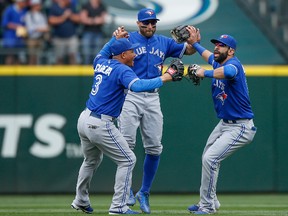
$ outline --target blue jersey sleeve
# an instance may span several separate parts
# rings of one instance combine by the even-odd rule
[[[139,79],[135,73],[130,67],[119,62],[118,63],[118,68],[119,74],[118,72],[119,77],[118,84],[119,84],[123,85],[125,89],[130,89],[134,82]]]
[[[187,44],[185,43],[180,43],[180,44],[176,42],[171,38],[161,37],[159,37],[163,39],[162,40],[166,39],[167,40],[168,48],[167,52],[166,57],[182,58],[185,52]]]
[[[224,68],[224,74],[225,78],[229,79],[233,79],[237,74],[238,70],[237,69],[234,65],[230,64],[229,65],[225,65]]]
[[[159,77],[151,79],[143,79],[137,80],[131,85],[130,90],[135,91],[133,92],[138,92],[149,91],[153,89],[161,87],[163,84],[162,79]]]
[[[101,58],[100,57],[108,59],[111,58],[112,55],[110,49],[111,44],[117,39],[114,37],[112,37],[104,46],[96,56],[93,61],[93,68],[95,68],[96,63],[97,59]]]
[[[112,54],[111,53],[110,49],[111,45],[116,39],[117,38],[113,37],[109,40],[111,41],[108,41],[100,51],[99,54],[102,54],[100,55],[106,58],[110,58]]]

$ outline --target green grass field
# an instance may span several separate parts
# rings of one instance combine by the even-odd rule
[[[0,198],[0,215],[11,216],[31,216],[38,215],[68,216],[85,215],[83,212],[71,209],[70,205],[74,197],[73,195],[2,195]],[[217,215],[246,216],[288,216],[288,194],[264,194],[256,195],[248,194],[246,195],[240,194],[235,195],[221,194],[218,197],[221,203],[221,207]],[[152,214],[156,216],[159,215],[192,215],[186,210],[189,205],[196,203],[199,195],[193,194],[191,195],[152,195],[150,198],[150,202]],[[112,195],[91,195],[91,202],[94,209],[94,215],[108,215],[108,211],[111,201]],[[137,202],[136,206],[132,207],[133,210],[139,210],[139,205]]]

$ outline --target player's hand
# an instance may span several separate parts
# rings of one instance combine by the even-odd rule
[[[126,31],[122,31],[118,33],[116,37],[116,39],[124,38],[128,38],[128,32]]]
[[[192,26],[187,26],[186,28],[188,31],[190,35],[188,39],[187,38],[187,42],[190,44],[193,44],[200,41],[201,39],[200,31],[199,29]]]
[[[126,38],[130,37],[129,36],[128,32],[125,30],[124,26],[122,26],[118,27],[113,33],[113,37],[114,35],[117,39],[125,37]]]

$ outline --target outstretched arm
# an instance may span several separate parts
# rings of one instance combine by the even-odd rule
[[[151,79],[139,79],[137,80],[132,84],[130,88],[131,90],[136,92],[147,91],[157,88],[161,87],[162,86],[164,82],[175,81],[181,81],[184,73],[184,66],[183,62],[179,59],[173,59],[170,64],[167,70],[166,71],[162,76]]]
[[[196,73],[197,77],[206,77],[220,79],[232,79],[236,76],[238,71],[236,67],[235,66],[230,64],[231,65],[226,65],[215,69],[213,70],[205,70],[204,68],[200,67],[197,69]]]
[[[188,26],[187,29],[189,32],[190,33],[190,37],[187,39],[187,43],[191,44],[194,49],[199,53],[207,63],[209,58],[213,53],[208,50],[199,44],[201,43],[197,42],[199,41],[200,30],[195,28],[191,26]]]
[[[170,74],[166,73],[165,72],[162,76],[151,79],[139,79],[134,82],[131,86],[130,89],[135,92],[138,92],[149,91],[156,88],[160,88],[163,84],[165,82],[167,82],[172,81],[172,77]]]

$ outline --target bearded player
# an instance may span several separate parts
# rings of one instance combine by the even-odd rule
[[[127,204],[131,206],[135,204],[137,198],[139,202],[141,211],[148,214],[151,212],[149,202],[149,196],[151,187],[158,168],[163,147],[161,142],[163,129],[163,116],[161,110],[159,96],[159,89],[157,88],[150,91],[139,93],[128,91],[120,117],[120,130],[129,144],[130,148],[134,149],[136,145],[136,137],[138,126],[140,129],[143,146],[145,150],[145,158],[143,168],[142,186],[136,194],[136,200],[131,189],[129,202]],[[148,8],[144,8],[139,11],[137,25],[140,30],[129,33],[129,40],[133,43],[141,43],[134,50],[137,56],[134,60],[135,64],[132,68],[139,78],[144,79],[149,79],[161,76],[163,66],[165,59],[169,57],[180,58],[184,55],[191,55],[195,53],[194,48],[186,43],[177,43],[171,38],[155,34],[158,20],[155,11]],[[114,33],[116,36],[123,29],[119,27]]]
[[[250,103],[248,88],[244,68],[239,60],[235,55],[237,44],[236,40],[230,35],[224,34],[217,38],[210,41],[214,44],[214,53],[201,46],[197,41],[197,33],[193,27],[187,27],[191,36],[187,41],[192,45],[205,61],[212,65],[213,70],[206,70],[196,65],[187,70],[194,71],[197,77],[202,78],[211,78],[212,95],[214,106],[217,116],[220,120],[210,135],[206,143],[202,156],[202,172],[200,192],[200,199],[199,203],[188,207],[189,212],[196,214],[215,214],[221,205],[216,195],[216,186],[221,162],[241,148],[252,142],[256,133],[256,128],[253,122],[254,115]]]

